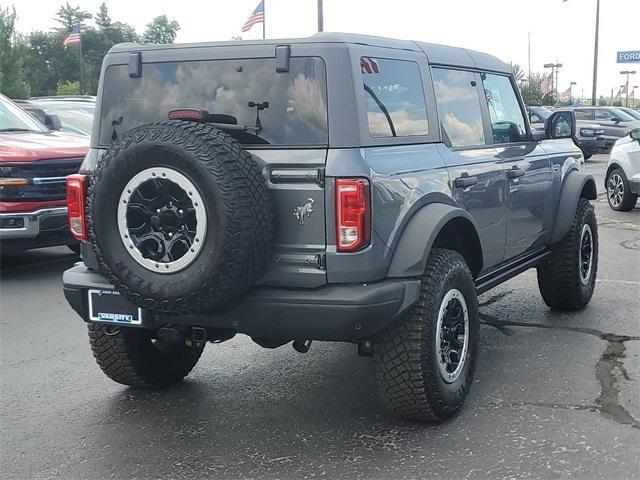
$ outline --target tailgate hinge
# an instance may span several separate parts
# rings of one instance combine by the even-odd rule
[[[316,268],[320,270],[326,270],[326,254],[324,253],[320,253],[322,254],[317,254],[315,257],[316,264]]]
[[[316,179],[316,183],[321,186],[323,187],[325,184],[325,169],[323,168],[318,168],[317,170]]]

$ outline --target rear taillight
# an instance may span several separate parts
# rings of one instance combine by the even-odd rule
[[[369,182],[365,179],[336,179],[336,232],[337,252],[353,252],[361,249],[369,245],[371,236],[371,215]]]
[[[84,241],[87,237],[86,232],[85,201],[87,178],[85,175],[77,174],[66,176],[68,218],[68,224],[71,235],[78,240]]]

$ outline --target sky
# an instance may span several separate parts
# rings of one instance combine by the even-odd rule
[[[564,65],[559,74],[559,90],[564,91],[574,80],[573,94],[590,97],[592,85],[596,0],[343,0],[324,0],[324,30],[378,35],[465,47],[490,53],[507,62],[519,63],[527,72],[528,66],[528,32],[531,37],[531,72],[544,72],[543,64],[558,61]],[[262,29],[260,24],[247,33],[240,32],[243,24],[260,0],[106,0],[112,20],[130,23],[141,33],[152,17],[163,14],[178,21],[181,27],[176,43],[228,40],[238,35],[246,39],[261,38]],[[612,88],[616,93],[625,80],[620,70],[636,70],[638,74],[630,78],[630,85],[640,85],[640,64],[616,64],[616,51],[640,49],[640,0],[601,0],[598,81],[598,95],[609,96]],[[315,34],[317,27],[316,0],[266,0],[266,38],[306,37]],[[62,2],[55,0],[14,0],[18,16],[17,29],[23,33],[54,28],[54,14]],[[69,0],[70,4],[95,14],[102,0]],[[7,6],[7,0],[0,0],[1,5]]]

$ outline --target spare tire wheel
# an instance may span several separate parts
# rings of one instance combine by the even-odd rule
[[[250,154],[229,135],[211,125],[180,121],[167,121],[140,126],[129,131],[104,154],[89,191],[87,206],[88,237],[95,249],[101,269],[120,292],[136,305],[153,310],[174,313],[185,313],[216,308],[237,297],[261,275],[269,258],[273,219],[268,189],[260,170]]]

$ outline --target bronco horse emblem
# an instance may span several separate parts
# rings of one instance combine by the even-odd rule
[[[304,219],[305,215],[309,218],[313,212],[313,205],[314,201],[312,198],[308,198],[306,204],[302,206],[296,206],[293,210],[293,215],[297,218],[300,225],[304,225]]]

